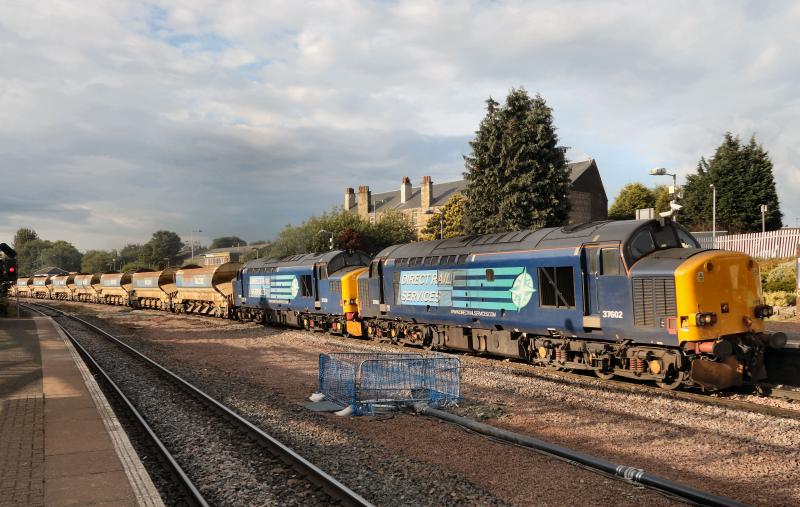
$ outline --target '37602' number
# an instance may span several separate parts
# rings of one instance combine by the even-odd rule
[[[604,310],[602,313],[603,318],[622,319],[623,317],[623,311],[618,311]]]

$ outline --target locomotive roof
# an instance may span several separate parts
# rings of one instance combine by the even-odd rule
[[[455,255],[502,251],[509,251],[575,247],[588,242],[626,241],[636,230],[650,223],[658,223],[658,220],[625,220],[623,221],[603,221],[578,224],[561,227],[537,229],[481,235],[464,236],[448,239],[404,244],[388,247],[378,254],[376,258],[393,258],[420,257],[438,255]]]
[[[299,254],[287,256],[252,260],[246,263],[243,270],[246,272],[253,269],[258,268],[297,267],[312,267],[318,263],[330,263],[341,256],[362,256],[364,265],[369,264],[369,257],[361,251],[352,251],[332,250],[327,252],[315,253]],[[349,262],[344,264],[351,265]]]

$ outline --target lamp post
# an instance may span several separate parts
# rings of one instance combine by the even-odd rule
[[[650,175],[655,176],[659,176],[664,175],[673,177],[673,183],[672,190],[673,200],[670,204],[670,211],[673,219],[676,220],[677,212],[679,208],[676,201],[677,199],[677,194],[678,190],[677,185],[677,173],[669,173],[666,168],[662,167],[657,167],[659,168],[654,168],[649,171]]]
[[[256,251],[256,259],[259,259],[260,257],[260,253],[259,248],[258,248],[253,247],[249,249],[252,251]]]
[[[194,242],[193,237],[194,233],[200,233],[204,232],[200,229],[196,230],[192,230],[190,234],[190,242],[191,258],[193,261],[194,255]]]
[[[762,216],[762,233],[765,233],[765,215],[768,210],[768,205],[764,204],[760,204],[760,209]]]
[[[714,184],[710,184],[712,191],[712,248],[716,248],[716,188]]]
[[[443,238],[444,218],[444,213],[441,209],[437,208],[433,208],[426,211],[425,210],[425,214],[433,214],[440,215],[440,240],[444,239]]]

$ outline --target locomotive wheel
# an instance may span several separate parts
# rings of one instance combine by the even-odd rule
[[[602,370],[596,369],[594,370],[593,370],[596,376],[602,380],[609,380],[613,378],[615,373],[611,372],[603,372]]]
[[[665,381],[656,381],[656,385],[660,388],[667,390],[675,390],[679,388],[683,383],[682,379],[678,378],[671,379],[665,379]]]

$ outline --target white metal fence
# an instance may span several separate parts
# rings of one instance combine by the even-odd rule
[[[757,258],[775,258],[795,256],[797,252],[797,247],[800,242],[800,228],[785,228],[779,230],[762,233],[755,233],[728,235],[717,235],[715,248],[726,250],[742,252]],[[705,240],[709,233],[693,233],[696,237],[702,235]],[[709,248],[711,244],[702,246]]]

